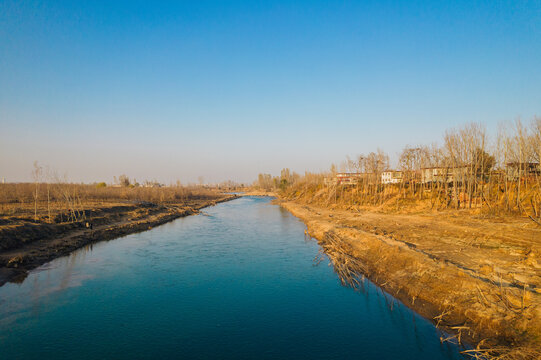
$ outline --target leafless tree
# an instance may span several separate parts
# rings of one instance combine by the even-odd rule
[[[41,177],[43,172],[43,168],[41,167],[37,161],[34,161],[34,165],[33,163],[34,168],[32,172],[32,177],[34,181],[35,186],[34,197],[34,220],[36,221],[38,220],[37,213],[37,205],[39,192],[39,188]]]
[[[126,187],[130,186],[130,180],[128,176],[124,174],[123,174],[118,177],[118,181],[121,186]]]

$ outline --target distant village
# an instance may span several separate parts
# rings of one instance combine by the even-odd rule
[[[526,163],[511,162],[506,164],[505,170],[494,170],[482,171],[474,166],[465,166],[453,168],[449,167],[428,167],[410,171],[387,170],[380,173],[344,172],[340,172],[325,178],[325,184],[348,185],[353,185],[361,183],[376,184],[399,184],[404,183],[408,184],[453,183],[472,176],[479,178],[490,178],[509,181],[526,180],[537,176],[541,176],[541,167],[539,163],[534,163],[530,162]]]

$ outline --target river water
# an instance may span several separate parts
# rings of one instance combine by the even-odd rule
[[[205,214],[182,218],[145,232],[94,245],[53,261],[35,270],[20,284],[9,283],[0,288],[0,359],[135,359],[139,358],[228,359],[461,359],[458,346],[439,342],[440,332],[431,324],[367,281],[362,291],[342,286],[327,260],[315,265],[319,248],[316,242],[304,237],[305,226],[297,219],[265,198],[246,197],[205,209]]]

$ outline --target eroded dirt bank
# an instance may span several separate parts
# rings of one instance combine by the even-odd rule
[[[245,191],[240,194],[243,196],[247,196],[266,197],[278,197],[278,195],[276,192],[257,190],[252,190],[248,191]]]
[[[197,213],[203,208],[238,198],[236,195],[223,195],[211,200],[192,200],[188,203],[173,205],[161,205],[146,203],[105,206],[91,209],[87,220],[78,222],[58,223],[32,223],[25,221],[19,221],[0,227],[0,286],[9,281],[23,281],[28,271],[56,258],[67,254],[88,244],[105,240],[109,240],[132,233],[144,231],[181,217]]]
[[[358,269],[372,281],[422,315],[454,334],[452,341],[466,341],[485,349],[494,349],[480,354],[495,355],[505,354],[505,359],[541,359],[541,230],[526,226],[521,221],[498,223],[466,216],[434,214],[422,215],[401,215],[328,209],[285,201],[279,204],[305,222],[310,236],[318,239],[333,262],[341,262],[338,266],[341,272]]]

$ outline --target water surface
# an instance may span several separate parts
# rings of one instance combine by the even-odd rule
[[[7,284],[0,288],[0,359],[92,359],[99,358],[132,359],[142,358],[225,359],[278,358],[307,359],[460,359],[459,350],[455,345],[439,343],[440,334],[434,326],[368,282],[362,292],[343,287],[327,261],[316,266],[314,261],[319,249],[317,243],[304,237],[304,224],[266,198],[246,197],[203,210],[207,214],[182,218],[149,231],[94,245],[53,261],[32,272],[22,284]]]

